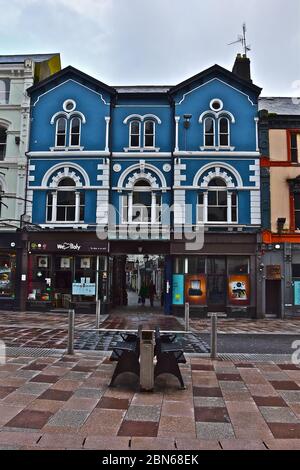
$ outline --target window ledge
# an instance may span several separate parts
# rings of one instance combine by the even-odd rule
[[[233,146],[214,146],[210,147],[204,146],[200,146],[200,150],[203,151],[234,151],[235,149],[235,147]]]
[[[160,148],[156,147],[126,147],[122,149],[126,152],[130,152],[134,151],[139,152],[148,152],[146,151],[155,152],[159,152],[160,150]]]
[[[54,152],[57,151],[67,151],[65,152],[77,150],[78,151],[83,151],[84,149],[84,147],[82,146],[72,146],[68,147],[50,147],[50,151]]]

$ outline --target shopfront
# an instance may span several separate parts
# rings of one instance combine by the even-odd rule
[[[172,297],[172,313],[181,313],[185,303],[189,303],[191,312],[198,316],[205,316],[209,313],[215,312],[227,314],[232,317],[247,317],[255,315],[256,307],[256,236],[245,237],[243,242],[243,235],[232,236],[228,235],[207,235],[204,247],[200,252],[179,254],[184,251],[183,244],[172,244],[173,262]]]
[[[108,261],[107,252],[108,246],[106,241],[98,240],[94,233],[55,233],[55,238],[51,233],[39,234],[29,239],[28,280],[27,307],[31,310],[44,310],[74,307],[77,312],[88,313],[94,313],[97,299],[101,299],[103,306],[108,303],[109,287]]]
[[[0,236],[0,310],[16,310],[19,308],[20,300],[20,294],[21,276],[20,272],[22,248],[22,238],[20,233],[14,233],[1,233]]]

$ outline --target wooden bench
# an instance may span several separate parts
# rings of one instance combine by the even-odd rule
[[[140,373],[140,366],[139,362],[140,350],[140,331],[142,327],[140,326],[137,334],[132,333],[126,334],[122,334],[123,341],[118,342],[114,348],[109,360],[114,361],[118,361],[115,369],[109,386],[112,387],[116,378],[122,373],[129,372],[133,373],[139,377]]]
[[[185,387],[178,363],[186,363],[184,352],[180,344],[171,337],[175,335],[161,335],[159,328],[156,328],[155,333],[155,354],[157,359],[157,363],[154,370],[154,379],[163,373],[168,373],[173,375],[178,378],[182,389],[185,389]]]

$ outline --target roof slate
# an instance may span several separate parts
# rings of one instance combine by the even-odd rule
[[[286,97],[260,97],[259,100],[259,110],[267,109],[269,113],[273,113],[283,115],[300,115],[300,98]]]

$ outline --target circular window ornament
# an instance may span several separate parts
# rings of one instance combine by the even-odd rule
[[[74,111],[76,108],[76,102],[73,100],[69,99],[67,100],[63,103],[63,107],[64,111],[69,112],[67,113]]]
[[[170,172],[171,170],[171,165],[169,164],[165,164],[163,167],[164,172]]]
[[[113,171],[116,172],[120,172],[122,168],[120,164],[115,164],[113,167]]]
[[[212,110],[217,112],[222,110],[223,108],[223,102],[219,99],[212,99],[210,103],[210,107]]]

